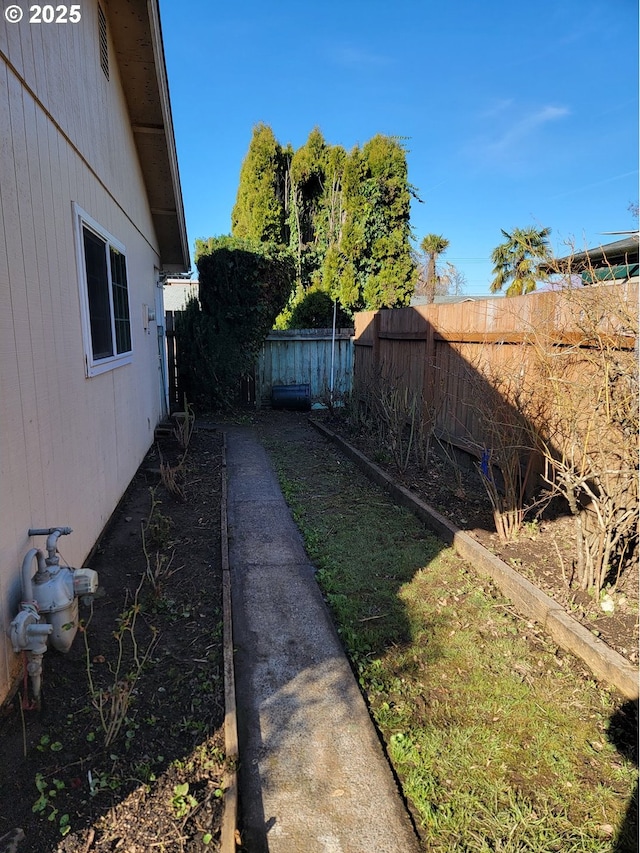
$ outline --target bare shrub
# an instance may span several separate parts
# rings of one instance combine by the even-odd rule
[[[405,473],[412,459],[421,467],[426,467],[436,421],[437,401],[427,401],[422,392],[410,389],[403,381],[378,373],[367,384],[363,397],[364,413],[360,415],[360,423],[375,439],[381,454],[388,454],[399,471]]]
[[[510,357],[498,363],[480,359],[473,366],[470,380],[472,391],[470,398],[474,413],[474,425],[479,432],[469,439],[476,444],[480,441],[478,469],[492,507],[495,526],[501,542],[507,542],[517,538],[527,512],[534,504],[527,505],[527,499],[533,490],[533,468],[535,443],[532,439],[531,417],[535,417],[539,394],[527,369],[527,347],[520,345],[510,349]]]
[[[184,411],[174,413],[175,427],[174,425],[173,433],[181,449],[186,452],[189,446],[195,425],[195,414],[193,406],[189,404],[185,394],[184,403]]]
[[[83,632],[85,644],[85,666],[87,675],[91,704],[97,712],[100,724],[104,734],[104,746],[109,747],[117,737],[128,716],[129,709],[135,695],[135,688],[145,666],[150,660],[158,640],[158,631],[150,625],[151,635],[145,646],[141,644],[137,627],[137,618],[141,611],[139,597],[144,580],[143,576],[130,604],[125,604],[125,608],[117,620],[117,626],[113,634],[116,644],[115,660],[107,661],[109,674],[104,685],[99,687],[94,677],[92,660],[87,637],[87,628],[91,619],[87,623]]]
[[[184,454],[176,465],[172,465],[164,460],[160,450],[160,475],[162,483],[167,490],[176,497],[183,501],[186,500]]]
[[[533,294],[465,313],[434,313],[434,346],[404,351],[402,341],[428,341],[428,331],[410,331],[408,322],[388,323],[383,336],[373,318],[373,336],[362,336],[363,346],[372,345],[372,355],[362,355],[362,369],[356,377],[356,399],[363,404],[352,408],[351,416],[377,440],[379,449],[403,471],[416,456],[424,461],[437,424],[438,439],[477,455],[500,538],[506,542],[517,535],[527,512],[538,510],[552,497],[564,498],[576,522],[575,566],[566,568],[567,583],[595,593],[616,586],[624,570],[631,565],[638,551],[638,282],[617,283],[620,269],[602,267],[602,253],[585,252],[545,264],[554,293]],[[424,352],[435,352],[432,364],[418,362]],[[438,387],[425,399],[423,390],[440,383]],[[592,256],[601,264],[594,269]],[[383,365],[372,371],[370,363]]]
[[[164,460],[160,448],[158,447],[160,459],[160,474],[162,483],[168,491],[181,500],[186,500],[185,482],[186,470],[186,460],[195,425],[195,414],[193,406],[189,404],[185,394],[184,403],[184,412],[174,413],[175,424],[173,430],[173,434],[179,446],[183,451],[176,464],[172,465]]]
[[[538,419],[536,442],[545,462],[544,478],[551,488],[565,498],[575,519],[576,541],[575,579],[582,589],[602,590],[607,584],[614,589],[623,571],[635,557],[638,543],[638,436],[637,289],[618,284],[580,287],[566,277],[562,305],[564,312],[561,333],[549,338],[537,330],[530,335],[535,351],[545,405],[544,417]]]
[[[347,411],[351,403],[351,392],[338,390],[334,388],[332,389],[326,384],[321,392],[321,402],[333,418],[338,412]]]
[[[164,584],[178,569],[172,567],[175,551],[172,551],[170,555],[166,553],[171,524],[171,520],[160,512],[161,501],[156,497],[156,487],[149,489],[151,500],[150,510],[146,520],[141,523],[141,533],[142,547],[146,564],[145,575],[152,589],[154,598],[160,598]]]

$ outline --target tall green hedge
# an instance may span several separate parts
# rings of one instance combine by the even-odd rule
[[[295,151],[281,146],[268,126],[261,124],[255,128],[249,149],[242,166],[236,202],[232,216],[232,232],[236,237],[249,238],[290,251],[295,267],[295,286],[291,289],[286,317],[278,325],[290,325],[290,314],[309,291],[323,290],[349,313],[357,310],[408,305],[416,280],[416,268],[411,254],[409,217],[412,188],[409,184],[405,149],[397,138],[377,134],[361,148],[357,146],[347,153],[343,147],[326,143],[319,129],[314,129],[303,146]]]
[[[232,404],[239,390],[241,377],[252,370],[261,347],[277,316],[284,306],[291,290],[295,275],[294,263],[289,253],[263,243],[229,237],[221,237],[197,242],[196,253],[199,278],[199,302],[193,299],[176,324],[182,380],[188,397],[200,412],[215,410]]]

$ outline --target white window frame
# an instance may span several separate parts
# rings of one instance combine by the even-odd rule
[[[78,205],[72,202],[77,261],[83,342],[85,357],[85,370],[87,377],[96,376],[132,362],[133,358],[133,327],[131,321],[131,309],[129,289],[130,280],[125,246],[108,232]],[[107,269],[109,304],[113,350],[115,354],[100,358],[94,358],[91,330],[90,313],[84,238],[84,229],[87,229],[105,243],[106,265]],[[117,353],[115,318],[111,272],[111,264],[109,248],[113,248],[124,257],[127,286],[127,298],[131,347],[127,352]]]

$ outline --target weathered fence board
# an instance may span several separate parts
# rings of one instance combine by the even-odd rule
[[[179,357],[176,333],[175,332],[175,323],[177,315],[182,312],[172,311],[165,311],[165,329],[167,360],[168,382],[169,412],[181,411],[184,407],[184,391],[181,386],[179,370]]]
[[[256,368],[255,387],[256,406],[269,405],[273,385],[309,384],[312,403],[325,402],[329,395],[333,370],[333,399],[338,402],[351,391],[353,368],[353,347],[351,330],[337,330],[334,341],[331,329],[316,330],[311,329],[271,332],[265,342]]]

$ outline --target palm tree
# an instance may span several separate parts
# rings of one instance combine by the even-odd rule
[[[431,234],[427,234],[423,239],[420,246],[426,257],[426,277],[423,286],[425,292],[429,303],[433,303],[435,298],[438,279],[436,271],[436,265],[439,255],[445,252],[449,245],[449,241],[441,235]]]
[[[505,285],[509,285],[506,291],[506,296],[517,296],[529,293],[536,289],[537,282],[545,280],[549,274],[540,266],[552,256],[548,240],[551,229],[547,228],[537,229],[531,227],[523,229],[514,229],[511,234],[501,229],[506,241],[495,248],[490,258],[494,264],[494,279],[490,286],[491,293],[495,293],[502,290]]]

